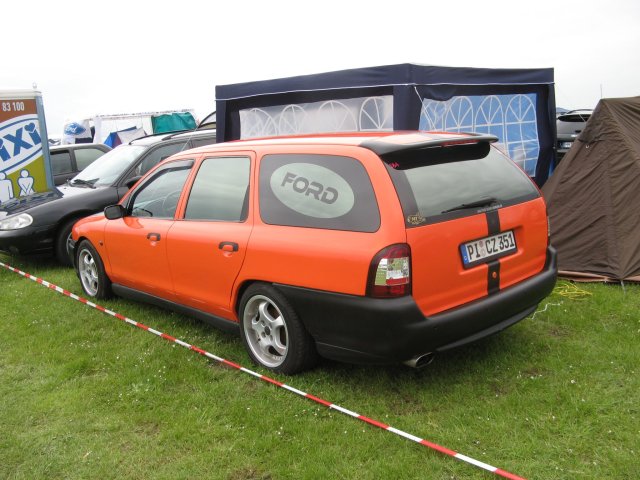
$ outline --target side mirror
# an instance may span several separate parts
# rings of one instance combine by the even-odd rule
[[[105,207],[104,212],[105,217],[109,220],[114,220],[122,218],[125,216],[125,208],[121,205],[118,204]]]
[[[140,175],[136,176],[135,176],[129,179],[125,182],[125,186],[129,189],[131,189],[135,183],[136,183],[143,177]]]

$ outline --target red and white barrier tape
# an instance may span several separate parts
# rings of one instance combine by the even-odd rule
[[[114,317],[124,322],[163,338],[218,362],[253,376],[259,379],[282,388],[339,412],[400,436],[417,443],[502,477],[513,480],[526,480],[521,477],[436,444],[362,415],[302,391],[276,380],[243,367],[190,344],[147,326],[76,295],[41,278],[36,277],[4,263],[0,261],[0,266],[66,296]]]

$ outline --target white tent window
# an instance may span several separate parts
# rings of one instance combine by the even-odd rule
[[[246,109],[240,111],[241,139],[282,135],[288,135],[312,133],[346,132],[361,131],[391,131],[393,127],[393,96],[386,96],[364,97],[307,103],[292,104]]]

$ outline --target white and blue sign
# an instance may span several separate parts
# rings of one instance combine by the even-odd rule
[[[42,155],[42,141],[39,130],[39,124],[37,115],[23,115],[11,119],[0,124],[0,171],[10,173],[29,163],[35,158]]]

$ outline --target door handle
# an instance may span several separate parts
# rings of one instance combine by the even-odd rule
[[[159,233],[151,232],[149,233],[148,233],[146,238],[149,240],[156,241],[160,241],[161,237],[161,236]]]
[[[234,252],[238,251],[239,247],[238,243],[232,242],[220,242],[219,245],[219,249],[220,249],[227,252]]]

